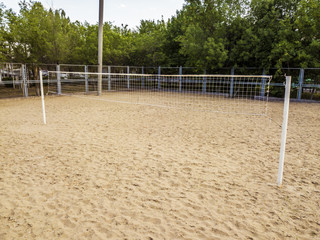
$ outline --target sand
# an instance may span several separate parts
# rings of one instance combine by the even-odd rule
[[[40,98],[0,100],[0,239],[320,239],[320,104],[291,103],[289,119],[288,136],[283,185],[279,188],[276,183],[278,167],[283,103],[269,102],[269,118],[188,111],[150,106],[99,101],[94,98],[64,97],[46,97],[47,125],[43,125]]]

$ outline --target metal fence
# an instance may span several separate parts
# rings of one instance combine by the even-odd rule
[[[133,66],[103,66],[103,73],[120,73],[143,74],[172,75],[197,74],[216,74],[239,75],[272,75],[273,77],[270,87],[270,97],[282,98],[284,95],[284,88],[283,84],[285,75],[292,76],[292,83],[291,98],[299,100],[311,100],[320,101],[320,68],[283,68],[280,72],[277,68],[272,68],[267,71],[260,68],[240,67],[224,68],[213,71],[199,71],[199,69],[188,67],[165,67],[161,66],[155,67]],[[96,65],[54,64],[32,64],[10,63],[0,63],[0,98],[37,96],[40,95],[39,84],[39,71],[42,70],[45,83],[48,79],[48,71],[83,72],[98,72],[98,66]],[[70,77],[61,73],[61,79],[67,79]]]

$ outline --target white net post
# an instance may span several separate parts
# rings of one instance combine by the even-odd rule
[[[284,161],[285,155],[286,143],[287,133],[288,121],[289,107],[290,100],[291,80],[291,76],[287,76],[286,78],[285,89],[284,109],[283,114],[283,121],[282,128],[281,141],[280,156],[279,163],[278,176],[277,183],[279,187],[282,184],[283,176]]]
[[[41,70],[40,73],[40,85],[41,97],[42,105],[43,121],[45,125],[46,123],[46,119],[45,106],[44,97],[43,82],[43,75]]]

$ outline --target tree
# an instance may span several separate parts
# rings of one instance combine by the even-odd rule
[[[28,61],[36,63],[48,63],[49,56],[48,55],[48,50],[49,44],[47,40],[48,32],[48,20],[46,11],[40,2],[31,2],[22,1],[19,3],[20,7],[20,14],[18,18],[20,22],[19,26],[17,28],[19,36],[20,34],[21,44],[25,44],[25,53],[27,50],[27,56]]]
[[[133,47],[132,58],[131,56],[132,61],[139,65],[154,66],[165,64],[168,62],[167,57],[164,51],[165,35],[166,29],[166,25],[163,20],[155,22],[156,21],[142,20],[138,29],[133,35]]]
[[[179,38],[183,33],[182,29],[183,23],[183,12],[181,11],[177,11],[176,16],[170,17],[172,18],[168,20],[166,30],[164,33],[164,37],[163,48],[164,53],[167,57],[167,65],[170,66],[182,66],[186,64],[186,58],[182,55],[180,53],[181,46],[180,43]]]
[[[298,34],[298,39],[299,45],[297,49],[295,45],[297,52],[297,61],[301,67],[320,67],[320,0],[302,0],[299,4],[294,24],[296,33]]]
[[[0,5],[0,62],[2,62],[6,61],[6,50],[4,34],[5,32],[4,15],[4,7],[5,7],[1,2]]]
[[[233,6],[236,1],[205,0],[203,1],[195,0],[187,0],[182,11],[184,11],[183,28],[183,33],[179,38],[181,45],[180,53],[187,58],[187,65],[196,67],[199,69],[216,69],[222,67],[227,59],[228,53],[226,46],[228,42],[226,38],[226,30],[229,23],[232,20],[233,16],[230,12],[228,6]]]
[[[252,28],[257,40],[257,46],[255,49],[255,56],[257,64],[260,67],[268,69],[275,66],[280,70],[284,65],[288,67],[294,64],[295,54],[296,56],[295,47],[298,44],[296,35],[294,29],[293,24],[295,17],[295,13],[298,6],[298,1],[294,0],[286,1],[288,0],[252,0],[250,7],[250,21],[254,24]]]
[[[120,27],[113,26],[111,23],[104,23],[104,51],[103,56],[105,64],[114,65],[126,65],[130,64],[130,58],[132,50],[132,32],[127,27],[123,25]]]
[[[46,60],[50,63],[72,62],[72,56],[74,52],[75,44],[78,40],[77,36],[73,34],[71,38],[71,33],[76,27],[71,24],[70,19],[66,17],[66,13],[61,9],[53,11],[54,10],[50,9],[46,12],[47,24],[46,29],[47,33],[46,40],[45,38],[48,56]]]
[[[224,67],[238,66],[245,67],[256,67],[268,69],[276,67],[280,70],[284,67],[320,67],[320,0],[185,0],[184,7],[166,22],[162,19],[157,21],[141,20],[140,25],[136,30],[131,30],[126,26],[115,26],[110,23],[104,23],[104,64],[119,65],[137,65],[154,66],[158,65],[175,66],[184,65],[197,68],[202,74],[203,69],[214,70]],[[21,0],[19,13],[15,13],[11,9],[6,10],[3,4],[0,4],[0,61],[47,63],[97,64],[98,24],[71,22],[64,10],[45,9],[40,2],[29,0]]]

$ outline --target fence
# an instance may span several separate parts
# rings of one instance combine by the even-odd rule
[[[143,74],[171,75],[198,74],[254,75],[272,75],[273,79],[270,85],[270,97],[278,97],[282,98],[284,95],[284,90],[283,83],[285,74],[292,76],[292,83],[291,98],[296,99],[299,101],[306,99],[320,101],[320,68],[282,68],[280,74],[277,69],[273,68],[269,69],[268,72],[262,69],[246,67],[247,68],[236,67],[219,69],[214,71],[205,71],[199,72],[199,69],[188,67],[168,67],[120,66],[103,66],[103,73],[120,73]],[[98,66],[96,65],[54,64],[36,64],[0,63],[0,98],[17,97],[39,96],[40,92],[39,83],[39,70],[43,70],[44,82],[48,81],[48,71],[83,72],[98,72]],[[61,73],[60,79],[67,79],[71,77]],[[203,78],[202,86],[205,92],[205,78]],[[57,91],[61,94],[61,90],[57,84]]]

